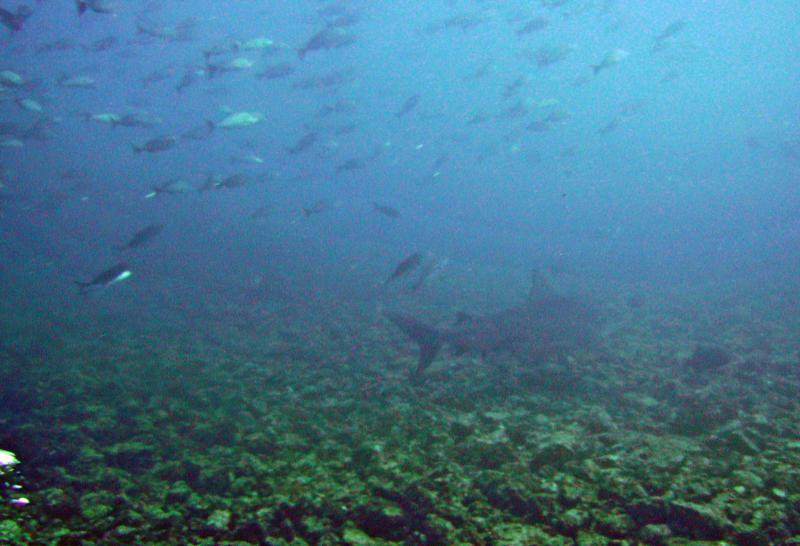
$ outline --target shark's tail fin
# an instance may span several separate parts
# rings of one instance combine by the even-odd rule
[[[420,349],[418,364],[415,374],[417,377],[429,366],[439,351],[442,345],[441,333],[434,328],[419,321],[412,317],[398,313],[392,312],[386,312],[385,315],[392,322],[406,335],[419,345]]]

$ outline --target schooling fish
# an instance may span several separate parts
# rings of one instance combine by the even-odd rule
[[[594,75],[596,75],[603,70],[615,66],[624,60],[629,56],[629,52],[623,49],[618,48],[607,51],[599,64],[591,65]]]
[[[420,99],[420,95],[416,94],[408,98],[403,104],[396,114],[395,114],[397,118],[401,118],[412,111],[418,104]]]
[[[355,42],[355,36],[340,27],[330,26],[326,28],[310,37],[307,41],[298,51],[298,55],[301,60],[310,52],[345,47]]]
[[[419,266],[422,260],[422,255],[418,252],[416,252],[407,257],[398,264],[391,275],[387,279],[384,284],[387,284],[398,278],[406,275]]]
[[[78,16],[82,15],[88,10],[101,14],[114,14],[118,6],[114,0],[75,0]]]
[[[79,293],[83,295],[87,294],[89,290],[96,287],[101,288],[106,288],[112,285],[125,280],[129,278],[132,274],[126,263],[121,262],[102,272],[88,282],[75,281],[79,288]]]
[[[304,207],[302,210],[305,217],[307,218],[314,214],[318,214],[326,211],[331,208],[331,203],[326,200],[319,200],[309,207]]]
[[[295,144],[286,150],[292,155],[300,153],[312,146],[317,139],[317,134],[313,132],[310,132],[301,137]]]
[[[146,246],[150,241],[160,234],[164,227],[164,224],[151,224],[134,233],[134,234],[126,244],[121,246],[115,246],[115,250],[121,251],[134,248],[138,248]]]
[[[0,23],[9,28],[12,32],[21,30],[23,25],[26,20],[33,12],[32,8],[22,5],[17,8],[15,13],[0,7]]]
[[[388,205],[380,204],[374,201],[373,206],[373,210],[386,216],[394,219],[398,219],[401,215],[398,209]]]
[[[133,144],[132,146],[134,153],[138,153],[145,152],[154,153],[168,150],[174,147],[177,141],[176,136],[164,136],[151,139],[141,145]]]

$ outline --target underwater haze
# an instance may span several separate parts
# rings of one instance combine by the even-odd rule
[[[800,38],[800,14],[795,1],[443,0],[423,1],[0,0],[0,544],[238,544],[575,545],[800,544]]]

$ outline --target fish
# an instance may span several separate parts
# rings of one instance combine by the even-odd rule
[[[443,28],[458,28],[464,31],[466,31],[478,26],[490,20],[489,16],[482,14],[459,14],[448,18],[443,21]]]
[[[205,124],[196,126],[189,129],[181,134],[180,137],[183,140],[190,140],[199,141],[208,139],[212,135],[213,131],[213,127],[207,123]]]
[[[88,9],[99,14],[106,14],[111,15],[115,14],[118,5],[116,1],[112,0],[77,0],[75,1],[78,16],[82,16]]]
[[[182,93],[187,88],[191,86],[198,81],[198,79],[206,74],[206,69],[203,67],[189,67],[186,71],[177,85],[176,85],[175,89],[178,93]]]
[[[341,48],[350,45],[355,42],[355,36],[341,27],[330,26],[318,32],[309,38],[304,45],[297,50],[298,56],[302,61],[309,52]]]
[[[173,178],[158,186],[153,187],[149,193],[145,195],[146,200],[162,194],[173,195],[188,193],[193,187],[185,180],[178,178]]]
[[[351,114],[355,112],[357,108],[356,102],[352,101],[351,99],[338,99],[336,103],[329,105],[325,105],[321,107],[317,114],[318,117],[325,117],[332,114]]]
[[[260,156],[253,152],[247,153],[239,153],[235,154],[230,157],[230,161],[234,163],[251,164],[262,164],[265,162],[264,158]]]
[[[238,50],[245,51],[257,51],[274,52],[287,46],[284,44],[278,43],[266,37],[258,37],[247,40],[235,42],[235,46]]]
[[[57,82],[61,87],[70,88],[78,88],[91,89],[96,86],[96,81],[94,78],[87,76],[73,76],[63,75],[58,78]]]
[[[603,70],[614,66],[618,64],[629,56],[629,52],[623,49],[618,48],[607,51],[600,63],[595,65],[591,65],[594,75],[596,75]]]
[[[163,231],[164,224],[155,223],[157,224],[151,224],[135,232],[126,244],[114,247],[115,250],[120,251],[128,250],[134,248],[140,248],[145,246],[148,244]]]
[[[134,153],[139,153],[144,152],[155,153],[168,150],[174,147],[178,140],[175,136],[170,135],[166,136],[162,136],[151,139],[140,145],[134,144],[132,146]]]
[[[366,165],[363,160],[358,158],[350,158],[340,164],[336,167],[336,173],[339,174],[345,172],[357,170],[362,168]]]
[[[76,43],[72,40],[68,39],[59,39],[54,41],[43,44],[36,48],[36,53],[46,53],[56,51],[65,51],[73,49],[76,47]]]
[[[242,174],[235,174],[227,177],[224,177],[220,175],[210,175],[203,186],[199,188],[199,191],[216,190],[224,188],[232,189],[245,186],[247,184],[248,180],[246,176]]]
[[[21,30],[23,25],[30,15],[32,15],[33,11],[29,6],[23,5],[19,5],[14,13],[1,7],[0,8],[0,23],[5,26],[13,32]]]
[[[0,86],[15,87],[23,86],[26,82],[23,76],[11,70],[4,70],[0,71]]]
[[[276,64],[266,65],[260,72],[256,74],[256,78],[268,80],[276,79],[286,77],[294,73],[295,69],[290,63],[278,63]]]
[[[106,288],[112,285],[125,280],[131,277],[132,273],[128,266],[125,262],[120,262],[95,276],[94,278],[87,282],[75,281],[79,288],[79,294],[85,295],[93,288]]]
[[[391,275],[387,278],[384,284],[387,284],[395,280],[408,274],[420,265],[422,258],[422,253],[416,252],[407,257],[397,264]]]
[[[164,68],[154,70],[140,80],[144,88],[152,84],[161,82],[171,78],[176,74],[176,67],[170,65]]]
[[[250,215],[250,219],[261,219],[269,217],[271,213],[271,207],[267,205],[268,206],[263,206],[259,207],[253,211]]]
[[[408,114],[418,105],[420,99],[420,95],[416,94],[406,99],[403,104],[400,108],[395,114],[397,118],[401,118]]]
[[[563,61],[577,48],[573,43],[568,45],[555,45],[543,46],[536,50],[533,55],[533,59],[538,67],[541,68]]]
[[[397,208],[387,205],[374,202],[373,205],[373,211],[377,212],[386,216],[390,218],[397,219],[401,217],[401,214]]]
[[[449,262],[449,258],[437,259],[431,256],[425,262],[422,267],[416,280],[412,285],[409,290],[411,293],[415,293],[428,281],[441,273],[447,266]]]
[[[205,67],[207,76],[211,79],[218,74],[232,72],[238,72],[252,68],[254,64],[252,60],[242,57],[238,57],[223,63],[207,63]]]
[[[681,32],[686,26],[686,21],[682,20],[675,20],[668,25],[664,30],[655,37],[654,41],[656,45],[669,39]]]
[[[307,218],[314,214],[318,214],[326,211],[331,208],[331,203],[326,200],[319,200],[309,207],[302,209],[304,216]]]
[[[549,25],[549,21],[543,17],[537,17],[532,19],[515,33],[519,36],[523,36],[535,32],[543,30]]]
[[[317,133],[311,132],[304,135],[292,146],[287,149],[288,153],[293,155],[304,151],[313,145],[317,138]]]
[[[162,25],[154,23],[141,17],[136,23],[137,35],[158,39],[171,43],[178,42],[188,42],[193,41],[196,22],[194,18],[187,18],[174,25]]]
[[[337,70],[324,74],[313,76],[296,81],[292,84],[293,89],[321,89],[338,86],[352,82],[354,78],[352,69],[349,68],[341,70]]]
[[[265,118],[264,114],[257,112],[249,112],[244,111],[240,112],[232,113],[219,122],[207,121],[207,124],[210,129],[216,128],[231,129],[247,127],[263,122]]]
[[[106,124],[113,126],[121,120],[122,116],[114,113],[106,112],[94,114],[88,113],[83,114],[84,120],[94,122]]]
[[[498,353],[511,353],[538,361],[550,356],[563,356],[576,349],[586,347],[597,340],[599,321],[597,313],[593,307],[579,300],[559,295],[553,292],[539,272],[534,272],[531,289],[525,301],[520,304],[495,313],[477,316],[459,313],[453,326],[440,329],[424,323],[410,315],[392,311],[384,312],[385,316],[419,347],[417,367],[412,372],[412,378],[419,379],[445,345],[450,345],[456,355],[475,353],[485,356]]]
[[[118,39],[112,35],[107,36],[107,37],[96,40],[87,46],[83,46],[82,49],[86,52],[94,53],[98,53],[109,50],[115,46],[118,42]]]
[[[16,455],[12,452],[0,449],[0,469],[7,469],[12,467],[19,463],[19,461],[16,457]],[[0,474],[2,474],[2,470],[0,470]]]
[[[136,112],[117,117],[119,118],[111,122],[112,127],[120,126],[125,127],[138,127],[147,128],[154,127],[163,123],[163,120],[157,115],[146,112]]]

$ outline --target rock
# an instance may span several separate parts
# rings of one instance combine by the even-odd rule
[[[649,524],[642,528],[639,533],[639,537],[642,542],[649,545],[658,546],[665,546],[672,535],[672,533],[668,525],[664,524]]]
[[[725,366],[732,360],[732,356],[725,350],[717,346],[698,345],[691,356],[686,360],[685,365],[689,368],[697,372],[709,372],[717,370]]]
[[[106,461],[111,465],[133,473],[149,469],[155,464],[155,453],[152,447],[139,442],[125,442],[113,445],[106,454]]]
[[[387,540],[398,541],[407,536],[408,530],[405,520],[402,513],[396,513],[390,508],[379,509],[363,506],[355,510],[352,516],[353,521],[357,527],[373,538],[381,538]]]
[[[179,481],[172,484],[165,497],[165,502],[172,505],[185,503],[192,496],[193,492],[191,488],[183,481]]]
[[[234,540],[243,541],[252,544],[262,544],[266,539],[266,533],[263,527],[258,522],[250,521],[239,526],[235,531],[233,535]]]
[[[631,517],[624,513],[616,511],[608,511],[610,512],[600,514],[596,512],[596,530],[604,534],[613,538],[624,538],[630,535],[634,527],[634,523]]]
[[[51,488],[43,492],[42,505],[43,510],[48,516],[64,520],[79,516],[81,513],[79,502],[62,490],[57,488]]]
[[[534,471],[540,467],[545,465],[549,465],[555,468],[561,468],[567,462],[574,460],[575,456],[574,449],[567,442],[556,441],[552,443],[543,445],[534,456],[530,459],[529,467]]]
[[[28,537],[24,533],[21,527],[14,520],[9,519],[0,521],[0,544],[25,544],[29,543]]]
[[[219,509],[211,513],[200,532],[201,536],[219,537],[228,531],[231,525],[232,516],[231,511]]]
[[[592,532],[584,531],[580,531],[577,536],[576,542],[578,546],[606,546],[613,543],[606,537]]]
[[[692,503],[675,501],[667,504],[667,523],[673,532],[677,534],[700,540],[723,540],[726,530],[732,526],[720,511],[711,506]]]
[[[581,529],[587,528],[590,517],[587,512],[574,508],[564,511],[556,523],[556,527],[561,533],[572,537],[576,536]]]
[[[479,484],[478,486],[490,505],[496,508],[507,511],[516,517],[523,518],[528,521],[539,522],[544,520],[543,516],[544,512],[541,506],[539,505],[535,496],[528,496],[513,488],[497,483],[490,482]]]
[[[498,537],[496,544],[499,546],[522,546],[533,545],[552,546],[571,543],[570,539],[563,537],[557,537],[550,535],[542,529],[534,525],[516,524],[511,523],[509,524],[501,524],[494,528],[494,534]]]

